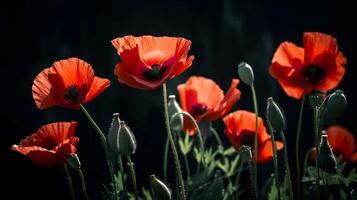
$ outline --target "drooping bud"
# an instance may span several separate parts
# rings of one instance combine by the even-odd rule
[[[327,109],[329,113],[335,117],[340,117],[345,111],[347,107],[347,101],[343,91],[339,90],[337,90],[332,94],[331,94],[327,102]]]
[[[152,190],[154,194],[154,197],[159,200],[171,200],[172,198],[172,193],[170,189],[160,180],[154,175],[151,175],[150,178],[150,183]]]
[[[110,147],[113,151],[117,153],[121,153],[127,155],[134,154],[137,146],[135,137],[132,131],[131,130],[123,120],[122,122],[119,118],[119,114],[114,112],[113,117],[113,121],[112,121],[108,136],[108,143]]]
[[[321,141],[319,145],[319,150],[317,158],[317,166],[327,173],[336,173],[336,159],[334,155],[330,145],[328,141],[328,136],[324,130],[323,133],[321,137]]]
[[[326,93],[319,91],[316,90],[312,92],[309,96],[309,101],[311,108],[320,107],[324,100],[326,96]]]
[[[250,146],[244,145],[242,145],[239,150],[241,159],[242,159],[242,162],[251,162],[252,156],[251,150]]]
[[[286,118],[283,111],[282,110],[278,104],[274,101],[272,97],[269,97],[267,101],[266,116],[268,121],[271,125],[274,130],[279,132],[286,129]]]
[[[252,86],[254,82],[254,73],[252,68],[249,64],[245,62],[241,62],[238,66],[238,74],[241,80],[246,84],[250,86]]]
[[[74,154],[71,154],[67,161],[67,162],[72,168],[77,170],[81,169],[81,165],[78,155],[76,153],[72,153]]]
[[[170,126],[172,130],[177,131],[181,131],[183,127],[183,115],[176,115],[173,119],[173,116],[177,113],[182,112],[182,110],[178,103],[177,103],[175,95],[171,95],[169,96],[168,107],[168,111],[170,119]]]

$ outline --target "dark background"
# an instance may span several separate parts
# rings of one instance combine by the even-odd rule
[[[111,87],[91,102],[85,105],[97,122],[104,130],[108,130],[112,112],[119,112],[121,119],[126,121],[135,133],[138,143],[138,150],[134,157],[140,186],[148,184],[148,176],[153,173],[161,176],[163,148],[165,132],[164,128],[161,90],[143,91],[131,88],[117,82],[113,70],[118,57],[110,42],[113,38],[130,34],[138,36],[146,34],[160,36],[164,35],[185,37],[192,41],[191,54],[195,55],[194,63],[186,72],[168,83],[169,94],[176,94],[176,85],[185,81],[192,75],[199,75],[214,79],[225,91],[229,86],[231,79],[236,77],[236,65],[243,60],[249,63],[254,67],[260,111],[264,111],[266,98],[272,95],[285,110],[289,123],[287,133],[291,164],[295,165],[293,160],[299,101],[287,97],[278,84],[268,73],[268,68],[275,50],[282,41],[290,41],[302,46],[302,35],[304,31],[317,31],[330,34],[337,38],[341,50],[348,59],[345,77],[338,87],[344,91],[349,101],[347,113],[338,122],[356,134],[355,117],[357,106],[353,103],[357,100],[354,83],[357,46],[355,24],[356,10],[350,1],[318,1],[304,0],[288,2],[284,1],[231,0],[213,1],[196,0],[168,1],[151,1],[129,0],[125,1],[63,0],[13,0],[0,2],[0,48],[1,86],[0,111],[1,115],[0,152],[0,199],[20,199],[25,198],[45,199],[65,199],[67,195],[62,169],[45,169],[36,165],[17,153],[9,151],[10,146],[26,136],[35,132],[40,126],[51,122],[77,120],[79,124],[76,133],[81,139],[79,143],[79,153],[92,199],[98,199],[100,184],[107,179],[100,147],[95,137],[94,131],[80,112],[63,108],[50,108],[42,111],[36,107],[32,97],[31,86],[36,75],[43,69],[51,66],[54,61],[71,57],[78,57],[90,63],[98,76],[111,79]],[[312,146],[311,112],[306,110],[303,131],[303,153]],[[241,109],[252,110],[251,94],[249,88],[241,83],[239,87],[243,96],[232,110]],[[225,141],[222,122],[218,120],[215,125]],[[270,175],[261,171],[260,182]],[[261,167],[271,169],[271,163]],[[48,193],[54,195],[48,198]]]

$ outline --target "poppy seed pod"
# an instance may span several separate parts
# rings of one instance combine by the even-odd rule
[[[81,169],[81,165],[78,155],[76,153],[72,153],[74,154],[71,154],[67,161],[67,162],[72,168],[77,170]]]
[[[336,173],[336,159],[333,153],[330,145],[328,141],[328,135],[324,132],[322,136],[321,137],[321,141],[319,146],[319,150],[317,158],[317,166],[327,173]]]
[[[108,137],[108,143],[111,149],[115,151],[117,153],[121,153],[126,155],[130,155],[135,153],[136,149],[137,146],[135,137],[133,133],[123,120],[122,122],[119,118],[119,114],[114,112],[113,116],[113,120],[110,129]]]
[[[242,161],[243,162],[251,162],[252,156],[251,149],[250,147],[246,145],[242,145],[239,150]]]
[[[278,132],[286,129],[286,120],[285,116],[283,112],[276,102],[274,101],[272,97],[269,97],[267,100],[266,116],[273,129]]]
[[[246,84],[250,86],[252,86],[254,82],[254,73],[251,66],[247,63],[245,62],[241,62],[238,66],[238,74],[241,80]]]
[[[152,190],[154,194],[155,199],[162,200],[171,200],[172,198],[172,193],[170,189],[160,180],[154,175],[151,175],[150,178],[150,183]]]
[[[331,94],[327,102],[327,109],[329,113],[335,117],[340,117],[345,111],[347,107],[347,101],[343,91],[339,90],[337,90],[332,94]]]
[[[168,107],[168,111],[170,118],[170,126],[172,130],[177,131],[181,131],[183,127],[183,115],[176,115],[174,119],[173,116],[177,113],[182,112],[182,110],[178,103],[177,103],[175,95],[171,95],[169,96]]]

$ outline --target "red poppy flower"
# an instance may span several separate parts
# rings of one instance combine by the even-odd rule
[[[255,113],[250,112],[246,111],[237,111],[230,114],[223,118],[223,122],[225,123],[226,127],[224,131],[230,141],[237,150],[243,145],[250,146],[254,152],[254,142],[256,123],[256,118]],[[258,154],[257,163],[264,163],[272,160],[273,154],[272,143],[270,139],[270,135],[267,132],[262,119],[259,116],[258,121]],[[277,150],[281,150],[283,148],[283,144],[276,140],[276,146]]]
[[[61,106],[74,109],[80,109],[79,105],[90,101],[104,91],[110,84],[109,80],[94,76],[94,72],[91,66],[84,61],[77,58],[70,58],[65,60],[61,60],[54,63],[52,67],[45,69],[37,75],[32,86],[32,91],[33,97],[38,108],[43,109],[53,106]]]
[[[338,49],[337,40],[330,35],[314,32],[305,32],[303,38],[303,48],[299,47],[292,43],[286,42],[281,43],[274,55],[272,60],[272,64],[269,69],[271,75],[277,79],[285,92],[289,96],[300,100],[303,96],[304,92],[309,93],[314,90],[317,90],[326,92],[335,88],[342,79],[345,73],[345,69],[343,65],[347,63],[346,59]]]
[[[342,159],[346,162],[356,162],[357,158],[356,145],[354,137],[347,129],[341,126],[335,125],[330,127],[327,130],[328,140],[331,146],[333,152],[337,155],[342,155]],[[316,148],[314,148],[312,153],[311,154],[311,158],[312,160],[316,160]]]
[[[187,57],[191,45],[191,41],[183,38],[169,37],[142,36],[140,37],[128,36],[123,37],[112,40],[112,44],[116,49],[121,59],[121,60],[115,67],[114,72],[118,79],[118,81],[132,87],[147,90],[152,90],[162,85],[167,79],[171,79],[177,76],[191,66],[194,56]]]
[[[23,140],[21,140],[19,145],[13,145],[10,149],[17,151],[22,154],[26,156],[34,162],[42,166],[48,167],[52,167],[62,165],[65,163],[70,155],[71,154],[76,152],[76,146],[79,138],[75,137],[74,134],[77,122],[56,122],[58,123],[53,123],[42,126],[37,132],[27,137]]]
[[[182,110],[188,112],[199,122],[203,119],[210,122],[220,118],[225,115],[240,98],[241,92],[236,88],[239,83],[239,79],[232,79],[230,87],[225,96],[222,90],[213,80],[202,77],[196,76],[191,76],[185,83],[177,86],[178,92],[179,93]],[[190,131],[190,135],[194,134],[194,127],[188,118],[184,118],[184,131],[188,130]]]

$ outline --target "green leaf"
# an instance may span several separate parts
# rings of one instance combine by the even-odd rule
[[[221,199],[223,198],[224,190],[224,185],[222,176],[219,175],[219,173],[216,173],[214,178],[212,181],[208,181],[198,187],[197,189],[193,190],[191,194],[190,195],[190,199],[199,200],[214,200]]]
[[[183,155],[187,155],[191,150],[192,148],[193,142],[190,138],[189,134],[183,134],[185,135],[184,139],[180,138],[178,142],[179,143],[180,151],[181,151]]]

